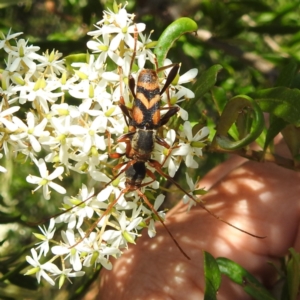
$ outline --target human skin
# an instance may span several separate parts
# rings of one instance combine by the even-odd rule
[[[113,261],[113,267],[112,271],[102,270],[100,274],[100,291],[97,299],[139,300],[183,300],[202,299],[204,291],[203,258],[203,251],[207,251],[215,257],[225,257],[233,260],[245,268],[269,287],[274,284],[274,267],[269,262],[279,265],[279,259],[287,253],[290,247],[300,250],[299,218],[300,214],[300,183],[300,174],[271,163],[261,163],[249,161],[238,157],[233,157],[214,169],[201,180],[200,186],[210,191],[202,198],[207,208],[220,217],[240,228],[259,236],[266,236],[262,239],[253,237],[233,228],[214,218],[199,206],[195,206],[188,213],[186,205],[181,203],[174,207],[167,215],[166,224],[179,244],[190,258],[190,261],[181,253],[161,224],[157,223],[157,235],[152,239],[144,232],[142,237],[137,240],[137,244],[129,247],[120,259]],[[251,299],[239,286],[231,282],[223,275],[221,287],[218,293],[218,299]]]

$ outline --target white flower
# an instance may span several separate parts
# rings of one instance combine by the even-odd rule
[[[76,153],[70,153],[69,158],[75,162],[75,166],[67,166],[71,169],[79,173],[84,174],[88,172],[92,175],[91,173],[94,172],[98,172],[96,171],[95,171],[101,162],[106,162],[108,157],[108,154],[99,154],[96,148],[92,147],[91,151],[88,153],[86,153],[82,151],[76,151]],[[108,179],[107,183],[110,180]]]
[[[53,104],[51,107],[51,114],[60,116],[65,117],[69,115],[72,117],[70,118],[76,118],[80,116],[80,112],[78,108],[78,107],[70,105],[66,103],[63,103],[59,104]]]
[[[81,227],[85,218],[91,219],[93,215],[94,211],[93,207],[89,206],[93,199],[94,189],[88,192],[86,185],[82,184],[82,187],[80,193],[77,198],[64,197],[64,206],[68,208],[73,208],[58,216],[55,220],[56,223],[60,223],[63,222],[68,223],[68,228],[72,229],[76,227],[77,229]],[[77,224],[76,226],[76,221],[78,218]]]
[[[101,132],[105,132],[102,127],[106,125],[105,118],[103,121],[100,116],[94,119],[94,121],[90,123],[92,124],[86,124],[86,127],[85,127],[74,125],[70,128],[71,132],[72,133],[78,137],[73,139],[73,145],[75,145],[78,147],[82,148],[82,151],[87,154],[90,153],[92,147],[95,146],[97,150],[98,149],[99,149],[103,151],[107,148],[106,147],[104,136],[97,133]],[[104,121],[104,124],[101,122]]]
[[[18,99],[18,97],[16,96],[15,85],[13,84],[22,84],[23,79],[20,79],[20,81],[14,82],[14,77],[18,78],[17,79],[21,78],[21,75],[17,73],[11,73],[6,70],[3,70],[1,74],[1,80],[0,95],[1,93],[3,99],[7,99],[9,105],[11,105],[15,103]]]
[[[63,255],[67,254],[66,258],[67,257],[70,257],[70,262],[73,267],[74,271],[79,271],[82,269],[82,265],[79,251],[77,250],[78,246],[74,246],[76,243],[74,232],[73,230],[69,229],[66,232],[62,231],[62,238],[64,242],[64,244],[57,246],[52,247],[51,251],[52,250],[53,254],[59,255]]]
[[[183,131],[181,136],[184,138],[185,142],[178,145],[181,147],[187,147],[187,153],[184,157],[185,163],[187,167],[194,168],[198,168],[198,163],[194,160],[193,156],[195,155],[199,157],[200,156],[202,156],[202,148],[206,145],[203,140],[207,139],[208,135],[209,135],[209,131],[208,127],[204,127],[202,128],[193,136],[192,132],[192,128],[190,122],[185,122],[183,126]]]
[[[110,11],[106,11],[103,21],[97,23],[97,25],[102,25],[102,27],[95,26],[99,29],[88,33],[90,35],[97,37],[101,35],[108,35],[113,33],[117,34],[112,38],[110,45],[110,50],[114,51],[118,48],[121,40],[124,40],[127,45],[133,50],[134,44],[134,40],[131,34],[133,34],[136,29],[138,33],[145,29],[145,24],[141,23],[136,24],[132,25],[132,15],[128,14],[125,7],[119,9],[117,13],[114,13]],[[106,21],[111,24],[102,24]]]
[[[44,254],[45,257],[49,250],[49,241],[53,238],[56,228],[54,228],[55,224],[54,218],[50,220],[49,228],[47,230],[45,226],[41,227],[39,226],[40,229],[43,234],[34,233],[34,235],[39,239],[43,241],[36,244],[41,244],[36,248],[39,249],[40,247],[40,255]]]
[[[91,54],[90,56],[89,54],[89,61],[88,63],[76,62],[72,63],[72,67],[75,68],[79,68],[79,70],[74,70],[75,72],[81,80],[87,80],[88,78],[88,83],[89,83],[98,79],[101,74],[97,68],[96,69],[95,60],[95,56]]]
[[[36,277],[38,281],[39,284],[42,276],[46,281],[52,285],[56,284],[54,282],[46,272],[47,271],[49,271],[49,269],[53,268],[54,264],[48,262],[44,264],[40,264],[39,260],[41,256],[41,252],[39,256],[38,256],[36,251],[35,249],[31,249],[32,257],[28,256],[26,256],[26,258],[27,262],[33,266],[34,268],[31,269],[24,274],[27,275],[36,274]]]
[[[122,66],[124,62],[122,58],[113,51],[111,50],[109,46],[110,42],[110,38],[108,34],[105,34],[101,37],[103,37],[103,42],[101,42],[98,38],[97,41],[88,41],[87,46],[89,48],[94,51],[92,52],[95,53],[100,53],[100,54],[97,59],[95,64],[99,67],[104,64],[106,63],[107,57],[108,55],[117,65]]]
[[[11,115],[15,112],[19,110],[21,108],[18,106],[13,106],[1,112],[0,113],[0,123],[1,123],[7,127],[7,129],[11,131],[12,132],[16,131],[18,128],[18,126],[12,122],[5,118]],[[3,103],[2,101],[1,108],[2,110],[2,105]]]
[[[191,199],[194,197],[193,194],[196,188],[196,183],[194,183],[191,177],[190,178],[187,172],[186,175],[186,181],[189,187],[190,191],[188,194],[192,197],[187,196],[189,195],[184,195],[183,200],[182,200],[184,204],[188,204],[188,211],[192,208],[190,207],[197,205],[196,200]]]
[[[171,148],[167,149],[162,146],[157,144],[155,146],[155,150],[157,151],[155,154],[158,160],[161,161],[163,167],[167,167],[168,168],[168,172],[171,177],[174,177],[175,173],[176,173],[180,165],[181,157],[184,157],[188,152],[188,148],[186,145],[176,146],[172,148],[173,143],[175,142],[176,138],[176,132],[172,129],[167,132],[165,140],[169,145]]]
[[[194,92],[189,89],[188,89],[181,85],[182,84],[190,82],[194,80],[198,73],[198,71],[195,67],[184,74],[180,76],[179,74],[176,76],[171,85],[169,88],[169,96],[171,100],[171,103],[176,106],[175,103],[177,104],[183,101],[187,98],[194,98],[195,96]],[[181,118],[185,121],[188,120],[188,112],[183,109],[179,106],[179,114]],[[167,58],[164,62],[164,66],[168,66],[169,65],[173,63],[168,59]],[[168,102],[168,98],[166,94],[164,94],[163,96],[162,94],[162,99],[164,102]],[[171,68],[167,68],[165,72],[167,77],[168,75],[171,70]]]
[[[16,86],[14,91],[20,92],[19,99],[19,104],[24,104],[28,101],[33,102],[35,108],[35,103],[39,104],[44,112],[45,113],[49,113],[49,109],[48,102],[52,104],[57,101],[58,97],[65,95],[63,92],[52,92],[57,90],[60,86],[60,82],[56,80],[45,80],[44,78],[40,78],[35,82],[27,80],[26,85],[20,86]]]
[[[129,26],[125,19],[121,16],[120,15],[118,27],[112,24],[107,26],[103,27],[103,34],[107,34],[116,33],[116,35],[112,40],[110,44],[110,48],[113,52],[114,51],[118,48],[121,41],[122,40],[124,40],[127,45],[132,49],[134,48],[134,43],[135,43],[134,39],[132,35],[135,32],[140,32],[144,30],[145,28],[145,24],[141,23],[136,24]],[[121,14],[125,11],[121,10],[118,12]]]
[[[10,34],[2,39],[0,33],[0,47],[9,53],[5,61],[6,68],[2,73],[2,85],[0,89],[3,99],[0,105],[0,137],[3,149],[0,154],[0,158],[10,150],[17,158],[27,156],[39,169],[40,176],[28,175],[26,179],[30,184],[36,184],[34,191],[42,187],[45,199],[50,199],[50,188],[64,195],[67,190],[54,182],[56,178],[62,179],[63,173],[72,176],[74,170],[87,184],[83,184],[77,196],[63,197],[62,214],[51,220],[48,227],[40,227],[41,233],[34,233],[38,240],[36,248],[31,251],[33,256],[25,258],[34,267],[25,274],[36,274],[39,283],[42,276],[53,285],[52,275],[57,281],[60,288],[68,278],[84,276],[83,267],[96,268],[99,264],[108,269],[112,268],[111,257],[118,258],[130,242],[134,244],[142,229],[147,226],[149,237],[156,236],[155,221],[159,218],[162,222],[165,218],[164,211],[157,212],[164,199],[164,195],[159,195],[152,206],[147,200],[145,190],[159,187],[159,182],[155,181],[154,172],[160,173],[166,179],[174,176],[183,159],[187,166],[197,166],[193,155],[202,155],[202,149],[208,130],[204,127],[196,135],[192,134],[191,124],[187,122],[181,126],[182,130],[177,132],[171,128],[165,135],[167,125],[162,127],[155,141],[155,148],[149,160],[145,162],[147,166],[146,178],[141,185],[129,185],[126,175],[128,169],[135,161],[130,140],[120,143],[132,124],[128,119],[133,118],[131,84],[130,75],[136,80],[141,68],[150,63],[156,65],[155,56],[150,49],[155,43],[147,36],[141,33],[146,28],[144,23],[134,24],[134,14],[127,14],[126,5],[114,6],[114,12],[105,10],[103,19],[97,23],[96,30],[89,33],[94,39],[86,44],[93,54],[87,54],[87,60],[75,59],[67,71],[60,53],[54,51],[45,53],[41,56],[35,53],[39,47],[28,47],[26,40],[19,40],[16,47],[10,41],[14,36]],[[197,75],[197,70],[193,69],[183,75],[177,75],[162,98],[172,105],[194,96],[193,92],[180,85],[190,81]],[[201,190],[196,190],[191,179],[187,177],[192,199],[184,197],[185,202],[189,201],[189,207],[194,204],[191,200],[201,194]],[[56,240],[56,223],[61,223],[61,241]],[[128,109],[129,118],[122,111],[120,104],[124,101]],[[38,261],[46,255],[50,257],[49,263],[42,264]],[[181,119],[188,119],[188,113],[180,109]],[[18,102],[22,105],[22,113],[17,113],[19,106],[10,106]],[[49,162],[55,168],[53,172],[47,170]],[[162,115],[170,110],[161,106]],[[161,85],[165,79],[159,78]],[[24,122],[24,113],[28,116]],[[5,171],[0,165],[0,172]],[[165,139],[166,145],[160,140]]]
[[[71,147],[72,143],[72,139],[70,136],[72,128],[71,121],[72,121],[71,116],[67,115],[60,118],[51,117],[51,123],[54,129],[55,129],[50,137],[45,139],[45,138],[40,140],[41,144],[44,145],[48,145],[52,147],[52,149],[56,149],[56,151],[58,147],[59,154],[59,158],[60,162],[66,165],[68,165],[69,154],[69,150]]]
[[[48,200],[50,199],[50,194],[49,187],[50,187],[55,190],[59,193],[61,194],[65,194],[66,190],[62,187],[56,183],[52,182],[52,180],[58,177],[63,173],[64,169],[62,166],[57,167],[49,176],[49,172],[43,159],[39,159],[37,163],[41,177],[34,176],[29,174],[26,178],[27,182],[34,184],[38,184],[38,186],[33,192],[37,190],[41,187],[43,187],[43,194],[45,199]]]
[[[37,65],[37,68],[43,70],[43,73],[52,75],[54,77],[61,74],[61,73],[66,72],[66,68],[65,68],[63,60],[59,60],[62,56],[62,54],[57,51],[51,50],[53,51],[49,54],[48,50],[45,51],[47,52],[42,55],[44,56],[40,56],[37,58],[41,63]]]
[[[142,220],[142,218],[138,217],[132,220],[128,221],[126,217],[124,210],[119,217],[118,219],[119,225],[120,225],[119,230],[108,230],[103,233],[102,238],[104,240],[110,243],[112,247],[127,247],[127,242],[134,243],[135,238],[137,234],[137,233],[133,232]]]
[[[177,94],[176,95],[177,99],[179,100],[184,97],[187,98],[194,98],[195,96],[194,92],[180,85],[190,82],[194,80],[198,73],[198,69],[197,68],[193,68],[187,72],[182,75],[178,75],[172,83],[172,88],[178,90]],[[168,66],[168,65],[172,64],[171,60],[167,59],[164,62],[164,66]],[[171,70],[171,68],[165,70],[167,76]]]
[[[71,272],[74,271],[70,268],[65,269],[61,270],[55,265],[54,265],[48,269],[50,273],[51,271],[52,275],[56,276],[56,279],[59,278],[59,288],[61,288],[65,280],[66,277],[70,283],[72,283],[70,279],[68,278],[73,277],[81,277],[85,275],[85,272],[83,271]]]
[[[150,38],[152,31],[149,36],[144,35],[141,33],[139,33],[140,39],[141,37],[142,42],[137,41],[137,56],[139,69],[143,69],[145,65],[147,59],[149,59],[154,66],[155,62],[155,56],[152,51],[148,48],[148,43],[149,45],[152,41]]]
[[[19,32],[17,33],[11,34],[11,29],[9,29],[9,31],[6,37],[5,36],[1,31],[0,36],[0,49],[5,48],[3,49],[7,52],[9,52],[11,51],[11,47],[9,43],[8,42],[9,40],[14,39],[18,36],[22,34],[23,34],[23,32]]]
[[[156,235],[155,222],[155,221],[157,218],[156,214],[152,211],[145,211],[152,217],[150,220],[148,227],[148,234],[150,238],[154,237]],[[161,218],[163,221],[165,218],[165,213],[163,212],[158,212],[158,208],[161,206],[164,201],[165,196],[161,194],[156,198],[153,207]]]
[[[118,248],[112,247],[107,246],[107,243],[99,243],[98,239],[98,235],[96,232],[92,232],[89,236],[90,237],[85,237],[85,233],[81,230],[79,230],[81,237],[84,238],[84,239],[80,246],[81,246],[82,251],[86,254],[86,256],[83,262],[83,266],[87,267],[96,266],[96,264],[100,264],[107,269],[110,270],[112,269],[112,264],[109,260],[109,256],[115,256],[113,257],[120,256],[121,252]]]
[[[110,100],[106,99],[101,99],[103,100],[98,102],[100,107],[100,109],[96,111],[89,111],[89,115],[97,116],[93,123],[96,123],[99,131],[100,132],[105,133],[103,132],[108,131],[112,134],[117,134],[119,135],[123,133],[123,130],[125,126],[125,121],[120,108],[118,105],[113,104]]]
[[[125,187],[124,183],[125,179],[124,173],[122,173],[116,180],[103,188],[97,195],[97,199],[99,202],[103,202],[108,200],[111,194],[113,194],[116,200],[117,199],[118,199],[117,204],[123,207],[125,207],[127,203],[124,197],[124,193],[122,191]],[[98,171],[94,171],[90,173],[92,178],[97,181],[102,182],[106,182],[106,183],[110,182],[110,179],[103,173]]]
[[[11,134],[11,139],[14,141],[20,142],[21,140],[25,140],[28,138],[30,144],[35,152],[40,152],[41,150],[41,146],[39,142],[36,137],[49,136],[49,132],[44,130],[48,122],[48,120],[44,118],[37,126],[35,123],[35,117],[32,112],[28,112],[27,115],[27,122],[28,126],[21,120],[19,118],[14,116],[12,120],[18,126],[19,130],[21,130],[24,132],[12,135]]]
[[[14,56],[14,60],[12,64],[9,69],[10,72],[13,72],[17,70],[21,67],[22,63],[24,63],[32,73],[36,70],[36,63],[32,60],[39,58],[39,54],[34,53],[40,49],[40,48],[36,46],[27,46],[27,41],[23,40],[25,39],[21,39],[17,41],[17,46],[12,48],[14,49],[10,51],[10,55]]]

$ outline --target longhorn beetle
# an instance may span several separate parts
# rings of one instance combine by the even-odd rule
[[[123,135],[117,139],[117,142],[125,142],[127,146],[126,149],[126,156],[131,159],[133,158],[137,160],[146,161],[151,157],[155,142],[169,149],[170,148],[168,144],[156,134],[158,128],[166,124],[170,118],[178,112],[179,108],[174,106],[170,106],[166,108],[161,108],[160,105],[161,97],[175,78],[181,65],[179,64],[173,64],[159,68],[158,68],[156,58],[155,60],[156,70],[148,69],[143,69],[139,74],[135,91],[135,80],[130,74],[129,79],[129,88],[134,99],[132,109],[129,109],[125,104],[123,96],[121,95],[119,105],[124,115],[126,122],[129,127],[129,133]],[[162,89],[160,91],[158,73],[170,67],[172,68]],[[134,36],[135,43],[131,60],[130,69],[131,69],[136,55],[136,51],[138,35],[136,28]],[[161,117],[160,111],[163,109],[169,110]]]
[[[178,248],[185,257],[189,258],[164,223],[164,219],[155,207],[149,200],[145,189],[156,180],[155,172],[172,183],[188,197],[213,216],[240,231],[244,231],[218,217],[205,207],[196,196],[191,195],[167,174],[163,170],[167,160],[174,152],[176,145],[168,144],[163,135],[158,134],[159,129],[166,125],[169,119],[177,113],[180,108],[170,105],[170,92],[174,87],[169,87],[176,77],[179,67],[178,63],[160,69],[155,63],[155,69],[141,70],[136,81],[129,75],[128,87],[134,99],[132,109],[124,100],[122,73],[126,68],[127,56],[130,46],[129,29],[124,38],[118,33],[112,31],[112,27],[104,22],[102,31],[104,45],[108,39],[111,43],[104,56],[100,53],[98,62],[93,65],[94,55],[89,61],[88,70],[92,72],[93,76],[88,76],[88,80],[80,81],[74,91],[81,91],[84,83],[84,91],[80,97],[86,97],[86,88],[88,83],[88,101],[73,116],[54,118],[59,123],[51,122],[53,137],[59,137],[59,143],[50,139],[51,151],[58,158],[51,156],[55,167],[61,164],[77,172],[89,174],[93,180],[91,186],[104,181],[104,188],[96,195],[93,187],[90,191],[84,184],[78,198],[65,197],[64,214],[56,223],[68,222],[68,230],[62,232],[62,242],[51,249],[55,256],[49,262],[61,257],[62,272],[52,271],[64,278],[65,265],[64,260],[69,258],[69,262],[75,271],[81,270],[82,265],[89,266],[100,264],[109,268],[109,257],[119,257],[125,247],[134,242],[142,227],[153,229],[153,221],[158,218]],[[48,230],[43,230],[42,244],[37,247],[39,253],[32,251],[35,272],[40,276],[44,269],[36,267],[36,258],[49,251],[48,244],[51,240],[55,230],[53,219]],[[115,153],[111,154],[110,144],[112,140],[110,134],[123,134],[117,139],[117,143],[125,143],[125,149],[122,154]],[[168,153],[162,163],[154,158],[154,148],[156,144],[168,149]],[[172,68],[161,89],[158,73],[167,68]],[[115,69],[111,72],[105,72],[112,68],[105,63],[107,54],[118,66],[119,74]],[[137,46],[137,31],[136,29],[134,47],[130,65],[131,73]],[[120,111],[112,104],[120,88]],[[51,180],[50,176],[38,181],[39,187],[43,185],[47,188]],[[166,92],[169,105],[165,108],[160,106],[160,100]],[[185,144],[192,144],[186,133],[183,137],[177,137]],[[56,127],[64,127],[76,125],[62,134]],[[126,122],[130,131],[125,134],[121,129]],[[112,175],[108,177],[107,166],[113,165]],[[112,162],[107,160],[109,156],[123,159]],[[113,55],[116,42],[121,42]],[[79,125],[85,129],[75,133]],[[117,24],[117,19],[110,18],[105,20],[112,21]],[[46,168],[40,168],[40,174],[45,173]],[[125,186],[118,183],[125,178]],[[109,126],[102,126],[103,119]],[[128,201],[118,201],[131,197]],[[122,175],[123,179],[115,180]],[[93,75],[99,71],[98,77]],[[104,139],[107,133],[109,139]],[[108,34],[108,27],[112,34]],[[65,212],[72,210],[70,214]],[[258,237],[250,233],[246,234]],[[74,247],[80,243],[79,247]]]
[[[125,165],[124,169],[118,173],[116,177],[125,172],[126,181],[125,188],[122,192],[123,195],[129,191],[136,191],[137,193],[152,210],[161,222],[181,252],[188,258],[186,254],[179,245],[165,225],[163,221],[146,196],[140,189],[155,181],[155,177],[153,173],[147,169],[146,164],[155,169],[155,171],[178,187],[181,191],[198,204],[205,210],[214,217],[234,228],[255,237],[260,237],[243,230],[233,225],[214,214],[185,190],[170,176],[162,171],[163,164],[151,158],[153,151],[155,142],[165,147],[170,150],[169,155],[172,150],[165,140],[161,138],[157,135],[157,129],[166,124],[170,118],[179,111],[179,107],[167,107],[168,111],[165,115],[161,116],[160,111],[161,111],[160,104],[161,96],[167,89],[176,76],[179,69],[180,64],[173,64],[173,65],[154,70],[150,69],[143,69],[138,76],[137,84],[135,93],[135,81],[131,75],[129,79],[129,87],[134,99],[132,110],[125,105],[122,94],[120,100],[120,107],[124,115],[125,120],[129,127],[129,132],[121,136],[117,140],[118,143],[125,142],[126,146],[125,153],[121,154],[117,153],[111,154],[112,157],[117,158],[125,155],[129,160],[119,164],[114,168],[118,169]],[[158,76],[158,72],[172,66],[172,68],[162,89],[160,91]],[[143,182],[147,174],[152,180],[145,183]],[[119,197],[110,204],[112,208],[117,202]],[[132,59],[136,56],[134,52]]]
[[[162,139],[157,134],[157,129],[167,123],[169,119],[179,111],[179,107],[168,107],[167,113],[161,117],[160,110],[160,103],[161,95],[163,94],[174,79],[177,74],[179,68],[179,64],[175,64],[168,76],[164,86],[160,91],[158,76],[158,72],[150,69],[145,69],[141,71],[138,77],[137,88],[137,92],[134,91],[135,82],[132,76],[130,77],[129,86],[134,99],[133,106],[131,110],[125,106],[123,97],[121,97],[120,103],[120,107],[122,110],[129,126],[129,132],[123,135],[117,139],[117,142],[125,142],[127,146],[126,149],[126,156],[131,159],[135,159],[138,161],[147,161],[151,156],[155,142],[167,148],[171,147]]]
[[[142,188],[147,186],[154,182],[156,178],[153,172],[148,169],[147,166],[151,167],[158,173],[174,184],[180,190],[199,205],[211,215],[221,221],[238,230],[254,237],[263,238],[243,230],[226,221],[214,214],[184,189],[170,176],[162,170],[163,164],[151,158],[153,151],[155,142],[169,149],[169,155],[172,150],[166,141],[157,135],[157,130],[168,122],[168,120],[178,112],[179,108],[173,106],[165,108],[160,108],[161,95],[166,92],[169,86],[176,76],[179,68],[179,64],[173,64],[173,65],[154,70],[150,69],[145,69],[141,71],[138,77],[136,91],[135,90],[135,81],[131,75],[129,79],[129,88],[134,98],[133,105],[131,109],[126,106],[122,95],[121,95],[119,104],[129,128],[129,132],[121,136],[117,140],[118,143],[125,142],[126,148],[125,153],[121,154],[117,153],[113,153],[109,156],[113,158],[119,158],[125,155],[128,160],[120,163],[113,168],[117,170],[123,168],[113,179],[106,184],[107,186],[124,172],[125,176],[125,187],[117,197],[109,204],[107,208],[88,230],[83,238],[88,237],[104,216],[106,216],[117,203],[121,196],[131,191],[136,191],[137,195],[146,203],[160,221],[176,245],[186,258],[190,259],[187,254],[182,249],[164,223],[163,220],[143,192]],[[157,73],[169,67],[173,67],[170,72],[162,89],[160,90],[158,77]],[[152,179],[147,182],[143,182],[147,175]],[[160,113],[162,109],[167,109],[166,114],[162,115]],[[135,56],[136,46],[135,46],[131,66]],[[81,238],[73,247],[80,243],[82,239]]]

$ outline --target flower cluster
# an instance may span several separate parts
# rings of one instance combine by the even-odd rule
[[[26,274],[36,274],[38,281],[43,278],[51,284],[55,283],[52,278],[59,278],[60,287],[66,278],[84,275],[83,267],[94,267],[99,264],[108,269],[112,267],[110,257],[119,257],[130,242],[134,243],[142,228],[148,228],[148,232],[151,237],[155,235],[154,221],[157,217],[140,197],[141,193],[145,195],[158,187],[159,183],[152,180],[151,185],[140,188],[140,194],[135,191],[124,192],[125,182],[125,172],[120,171],[119,176],[113,176],[107,165],[126,165],[127,157],[123,155],[117,160],[110,157],[111,152],[125,154],[125,143],[116,143],[117,138],[128,131],[128,127],[119,104],[120,96],[124,99],[126,106],[131,107],[133,99],[128,86],[129,74],[136,78],[139,71],[133,73],[132,65],[136,65],[140,71],[148,63],[155,63],[155,56],[149,47],[153,44],[149,36],[144,36],[145,24],[135,24],[133,15],[120,6],[114,12],[105,10],[103,19],[97,23],[96,30],[89,33],[93,38],[87,45],[92,53],[86,55],[86,62],[71,63],[72,73],[66,66],[61,53],[55,51],[38,54],[39,47],[31,46],[23,39],[16,39],[21,33],[0,35],[0,49],[7,53],[6,65],[1,75],[0,133],[1,149],[0,157],[5,156],[10,152],[32,161],[39,171],[39,176],[29,174],[26,178],[27,182],[36,186],[34,192],[42,187],[44,199],[49,200],[53,191],[64,195],[67,190],[56,182],[73,172],[88,175],[93,183],[88,186],[84,184],[76,197],[64,196],[62,205],[65,213],[51,220],[48,228],[41,228],[41,234],[34,234],[40,241],[27,258],[32,267]],[[183,160],[187,167],[198,168],[195,156],[201,156],[209,130],[205,127],[193,135],[187,112],[180,108],[179,114],[182,119],[182,131],[171,129],[163,136],[171,148],[156,145],[152,157],[162,164],[163,170],[173,177]],[[193,92],[180,84],[194,80],[198,70],[193,69],[176,78],[176,83],[172,84],[168,90],[168,97],[174,104],[194,96]],[[64,223],[66,227],[61,233],[61,241],[54,240],[54,234],[58,223]],[[70,96],[80,100],[80,106],[69,105],[65,100]],[[157,210],[165,198],[160,193],[152,206]],[[54,261],[61,258],[61,269]],[[158,213],[161,219],[165,218],[164,211]],[[95,193],[95,188],[103,187],[99,193]],[[0,172],[6,172],[5,168],[0,165]],[[45,261],[47,256],[51,256],[45,264],[39,261]],[[29,110],[23,119],[25,107]],[[161,78],[162,86],[165,78]]]

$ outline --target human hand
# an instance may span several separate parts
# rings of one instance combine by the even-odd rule
[[[231,227],[214,218],[199,206],[193,207],[190,212],[186,213],[186,206],[180,203],[167,214],[166,224],[180,245],[191,259],[189,260],[183,256],[161,224],[157,223],[157,237],[150,239],[145,232],[142,237],[137,240],[137,244],[130,247],[121,258],[113,262],[114,267],[112,271],[101,270],[99,299],[138,300],[162,299],[183,300],[201,299],[204,293],[203,262],[202,250],[207,251],[215,257],[225,257],[233,260],[245,268],[257,278],[270,285],[276,279],[271,277],[275,270],[268,262],[278,263],[278,259],[287,253],[290,246],[300,251],[299,216],[300,174],[270,163],[262,163],[250,162],[240,158],[234,157],[216,168],[206,175],[200,183],[200,186],[210,191],[203,198],[207,208],[217,215],[236,226],[259,236],[267,236],[263,239],[254,238]],[[218,294],[218,299],[250,299],[240,287],[223,277],[221,287]]]

